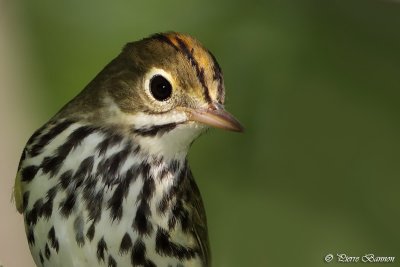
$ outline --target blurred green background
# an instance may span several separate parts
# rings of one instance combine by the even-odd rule
[[[3,7],[15,12],[24,45],[22,61],[31,82],[17,105],[29,103],[31,114],[21,116],[29,126],[18,141],[19,154],[29,135],[83,88],[120,50],[124,43],[142,38],[152,33],[171,30],[189,33],[197,38],[215,54],[224,71],[227,91],[227,108],[240,119],[247,129],[243,135],[214,130],[196,141],[190,152],[190,162],[205,202],[208,218],[214,266],[340,266],[335,261],[329,264],[323,262],[325,254],[345,253],[354,257],[370,253],[380,256],[396,256],[396,263],[384,266],[398,266],[400,262],[400,140],[400,2],[363,0],[333,1],[310,0],[302,1],[182,1],[108,1],[104,0],[32,1],[19,0],[11,6],[10,1],[2,1]],[[16,169],[18,158],[14,158],[12,167]],[[383,264],[362,264],[362,266],[383,266]]]

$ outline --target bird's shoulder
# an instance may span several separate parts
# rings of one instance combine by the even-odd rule
[[[18,172],[17,172],[14,184],[12,196],[12,201],[14,201],[14,203],[18,212],[21,213],[23,212],[23,201],[21,183],[21,174],[19,169]]]
[[[37,150],[38,148],[42,148],[43,144],[40,144],[40,139],[47,131],[55,126],[61,122],[54,120],[50,120],[34,132],[30,137],[26,143],[20,158],[18,165],[11,198],[14,202],[17,209],[19,213],[23,213],[23,179],[23,174],[25,162],[31,158],[39,154]]]

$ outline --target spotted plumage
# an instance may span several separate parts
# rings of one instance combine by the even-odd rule
[[[210,255],[205,212],[200,194],[185,157],[191,143],[205,130],[207,125],[238,131],[242,130],[240,124],[223,109],[224,95],[222,72],[214,57],[197,41],[189,36],[176,33],[155,34],[140,41],[128,44],[123,50],[87,87],[29,139],[21,158],[14,191],[17,208],[24,216],[27,238],[35,263],[39,266],[173,266],[210,266]]]

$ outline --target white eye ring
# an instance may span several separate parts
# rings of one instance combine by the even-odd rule
[[[169,73],[162,69],[157,68],[153,68],[146,74],[144,84],[146,93],[151,99],[155,100],[160,103],[162,102],[166,103],[170,100],[173,93],[173,91],[174,85],[172,77]],[[165,79],[170,84],[172,92],[170,92],[170,95],[164,99],[157,98],[152,91],[151,86],[152,79],[156,77],[159,76]]]

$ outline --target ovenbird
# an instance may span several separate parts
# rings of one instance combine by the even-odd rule
[[[74,98],[43,126],[34,133],[28,141],[21,158],[15,183],[14,194],[17,208],[24,216],[25,228],[31,253],[37,266],[173,266],[210,266],[210,255],[205,212],[200,194],[189,167],[186,156],[191,143],[210,126],[236,131],[243,131],[240,123],[223,108],[225,93],[222,72],[214,56],[195,39],[185,34],[170,32],[154,35],[136,42],[128,43],[119,55],[114,59]]]

